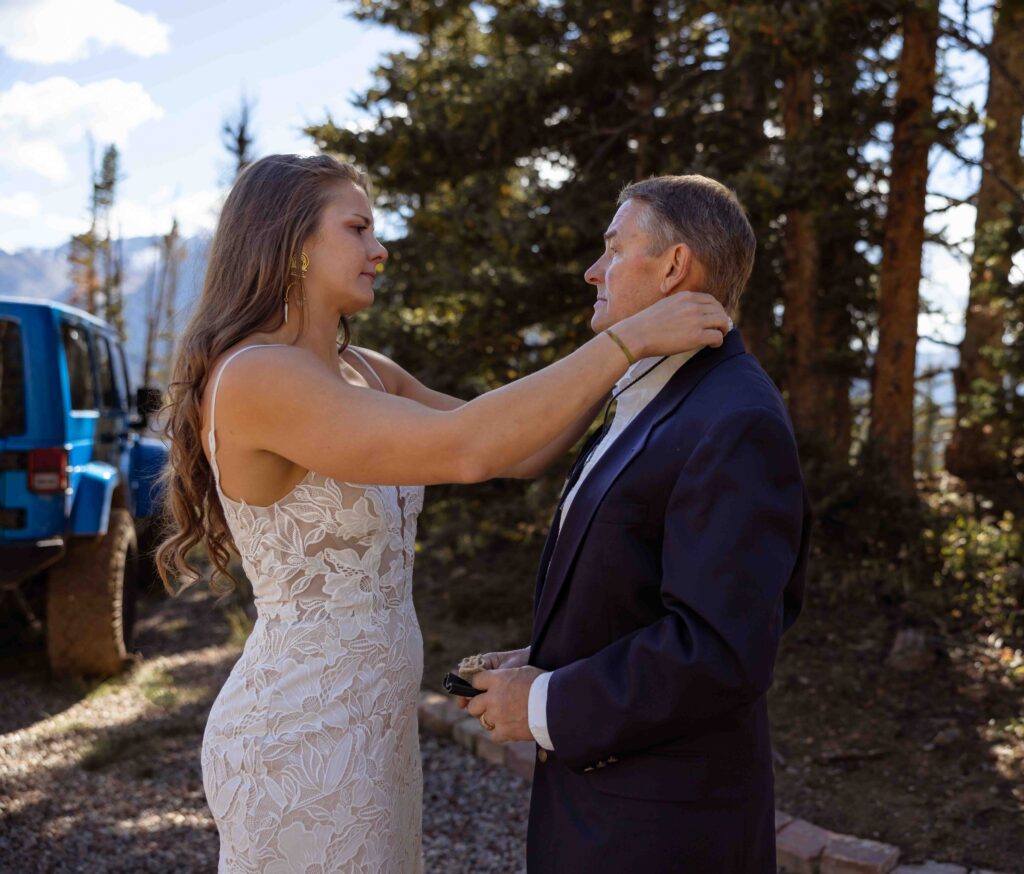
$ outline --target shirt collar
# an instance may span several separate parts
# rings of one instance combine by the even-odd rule
[[[621,392],[620,402],[631,396],[656,394],[669,381],[676,371],[700,350],[693,350],[668,356],[666,360],[659,365],[660,357],[652,357],[641,359],[631,366],[615,385],[614,392]],[[649,371],[654,368],[647,376],[640,378],[645,372]]]

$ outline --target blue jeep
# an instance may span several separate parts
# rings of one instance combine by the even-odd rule
[[[158,477],[167,457],[167,447],[159,440],[139,436],[160,404],[160,392],[144,387],[133,397],[122,343],[113,327],[81,310],[57,303],[0,296],[0,600],[19,607],[39,631],[44,623],[50,664],[55,673],[111,675],[123,669],[130,644],[139,579],[152,575],[149,555],[139,556],[139,540],[152,530],[147,523],[157,514],[159,499]]]

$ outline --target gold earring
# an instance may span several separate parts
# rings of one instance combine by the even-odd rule
[[[291,258],[290,265],[291,275],[303,279],[305,278],[309,264],[309,257],[304,251],[300,253],[300,261],[298,266],[294,257]],[[288,301],[290,290],[295,283],[289,283],[284,294],[284,320],[287,324],[289,311],[289,303]],[[301,305],[301,297],[297,302]]]

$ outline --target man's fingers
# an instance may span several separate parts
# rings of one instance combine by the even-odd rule
[[[493,653],[484,657],[485,670],[497,670],[502,668],[503,654]]]
[[[486,695],[480,695],[468,700],[466,708],[467,712],[472,716],[479,718],[487,710],[487,706]]]
[[[730,325],[730,319],[722,310],[705,316],[706,326],[720,329],[724,332],[728,332]]]
[[[493,671],[489,670],[485,670],[472,676],[470,681],[474,688],[481,690],[486,690],[490,687],[492,680],[492,675]]]
[[[702,330],[701,337],[701,341],[703,345],[718,348],[724,343],[724,334],[718,330],[709,328]]]
[[[456,705],[461,709],[466,709],[470,700],[468,698],[457,696],[455,700]]]

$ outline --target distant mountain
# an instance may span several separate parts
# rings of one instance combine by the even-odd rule
[[[0,250],[0,294],[66,301],[70,298],[72,287],[70,280],[68,258],[69,244],[50,249],[24,249],[10,254]],[[146,334],[147,294],[154,283],[154,271],[158,258],[159,237],[139,237],[123,240],[125,321],[128,340],[126,348],[133,377],[138,381],[142,372]],[[179,268],[176,298],[177,314],[173,328],[180,330],[184,325],[200,292],[205,270],[209,238],[204,235],[182,240],[186,254]]]

